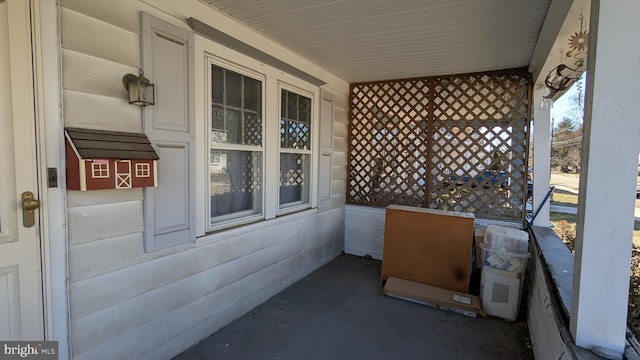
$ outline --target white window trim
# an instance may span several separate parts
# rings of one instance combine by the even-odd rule
[[[204,131],[196,130],[196,173],[196,236],[210,238],[216,232],[262,220],[272,220],[278,216],[317,208],[318,178],[317,168],[319,161],[319,128],[318,119],[320,92],[319,87],[210,40],[196,34],[195,39],[195,84],[196,88],[195,101],[196,128]],[[263,214],[236,219],[210,225],[210,200],[204,192],[208,183],[210,151],[209,138],[211,132],[210,115],[210,83],[208,77],[211,63],[257,79],[263,79],[263,97],[262,101],[263,133]],[[308,204],[280,208],[279,204],[280,96],[281,86],[303,95],[308,96],[312,99],[311,148],[307,151],[311,157],[309,173],[310,200]],[[242,145],[227,145],[227,149],[247,150],[252,151],[253,147],[247,148]]]
[[[280,187],[278,183],[278,215],[282,215],[291,213],[314,207],[312,204],[314,199],[313,192],[315,182],[313,181],[316,177],[316,173],[313,161],[317,161],[317,155],[313,156],[317,141],[316,131],[318,119],[316,115],[317,111],[317,107],[319,107],[317,94],[293,85],[280,81],[278,83],[278,127],[280,127],[282,89],[300,95],[305,96],[311,99],[310,149],[300,149],[282,148],[280,145],[280,137],[278,137],[278,172],[280,168],[280,154],[284,153],[297,154],[304,154],[309,156],[310,160],[308,172],[309,202],[304,202],[300,201],[288,203],[283,205],[279,204]],[[277,133],[280,134],[280,128]]]
[[[146,163],[136,163],[135,170],[135,176],[138,178],[146,178],[150,177],[151,174],[150,169],[150,164]]]

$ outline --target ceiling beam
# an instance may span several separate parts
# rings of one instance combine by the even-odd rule
[[[544,83],[544,78],[547,72],[543,72],[543,68],[561,31],[564,23],[575,0],[553,0],[550,5],[548,12],[540,32],[537,43],[529,64],[529,71],[535,84]]]

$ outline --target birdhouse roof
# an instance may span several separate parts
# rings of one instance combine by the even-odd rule
[[[132,160],[157,160],[159,157],[145,134],[75,128],[65,128],[68,140],[82,159],[101,159]]]

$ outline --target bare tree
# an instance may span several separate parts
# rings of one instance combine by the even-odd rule
[[[552,167],[560,170],[564,172],[574,171],[579,172],[580,168],[582,147],[582,123],[584,115],[584,94],[582,90],[585,79],[583,75],[575,85],[578,89],[570,98],[570,106],[568,110],[564,115],[563,119],[557,124],[553,130],[553,136],[551,162]]]

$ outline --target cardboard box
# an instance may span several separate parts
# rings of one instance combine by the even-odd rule
[[[387,280],[383,289],[385,295],[400,298],[406,300],[472,317],[479,315],[486,317],[486,313],[481,308],[480,298],[476,296],[440,288],[416,282],[393,277],[389,277]]]

